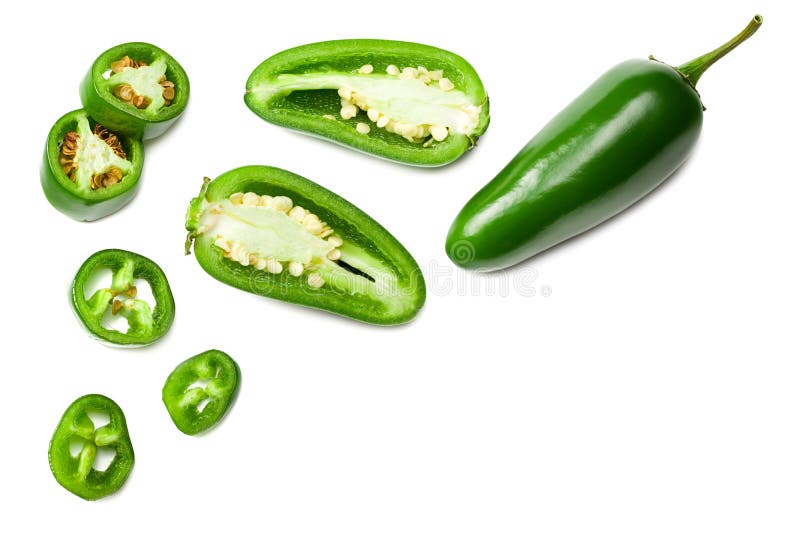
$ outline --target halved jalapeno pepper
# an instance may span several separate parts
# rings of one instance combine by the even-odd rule
[[[466,60],[450,52],[422,44],[386,40],[355,39],[323,42],[296,47],[276,54],[259,65],[249,77],[246,87],[245,102],[252,111],[267,121],[328,139],[371,154],[413,165],[436,166],[450,163],[472,148],[489,123],[488,98],[478,74]]]
[[[202,267],[213,277],[227,284],[252,293],[326,310],[370,323],[393,324],[410,321],[423,305],[426,293],[423,277],[417,264],[408,252],[391,234],[365,213],[338,195],[300,176],[278,168],[263,166],[247,166],[227,172],[212,181],[206,179],[199,195],[191,201],[186,218],[186,227],[189,232],[186,245],[187,255],[193,243],[195,256]]]
[[[51,129],[46,142],[40,173],[41,184],[48,201],[58,210],[75,219],[86,221],[96,220],[117,211],[134,197],[142,170],[144,156],[141,142],[136,139],[114,133],[103,124],[95,121],[83,110],[76,110],[63,115]]]
[[[135,253],[117,249],[107,249],[95,253],[82,264],[74,278],[71,288],[71,302],[76,315],[87,330],[98,339],[120,346],[139,346],[153,343],[167,333],[174,319],[175,306],[171,290],[165,274],[158,265],[148,258]],[[98,289],[87,298],[87,288],[92,278],[104,270],[111,270],[111,287]],[[155,303],[154,309],[145,300],[137,299],[138,290],[135,284],[138,279],[144,280],[150,287]],[[105,325],[109,314],[122,316],[127,320],[128,328],[126,332],[118,331]]]
[[[90,394],[77,399],[67,409],[56,427],[49,446],[48,458],[51,471],[59,484],[76,495],[87,500],[96,500],[116,492],[126,481],[134,464],[134,453],[123,412],[112,399],[98,394]],[[101,454],[112,457],[106,466],[97,465]]]
[[[126,135],[148,139],[156,137],[166,131],[185,109],[189,98],[189,80],[181,65],[165,51],[148,43],[135,42],[118,45],[104,52],[95,60],[80,86],[80,95],[83,106],[90,116],[110,128]]]
[[[209,429],[218,423],[225,415],[232,403],[238,390],[240,379],[240,370],[235,361],[227,354],[219,350],[211,349],[186,360],[177,366],[168,377],[162,390],[162,399],[172,420],[178,429],[185,434],[194,435]]]

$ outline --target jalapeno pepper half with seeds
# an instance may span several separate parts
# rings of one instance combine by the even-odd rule
[[[468,268],[491,270],[511,266],[595,226],[629,207],[657,187],[683,163],[699,137],[705,110],[695,87],[701,75],[711,65],[753,34],[761,24],[761,16],[756,16],[743,32],[718,49],[676,68],[654,60],[633,59],[613,67],[546,125],[497,176],[470,200],[455,219],[447,237],[446,252],[455,263]]]
[[[48,452],[49,465],[54,476],[58,483],[72,493],[86,500],[96,500],[107,496],[119,490],[128,477],[134,464],[134,453],[127,427],[125,417],[120,407],[111,399],[99,394],[90,394],[77,399],[68,407],[58,424],[51,439]],[[99,451],[114,455],[110,462],[104,469],[95,465]],[[92,416],[100,420],[108,420],[106,424],[96,426]]]
[[[82,264],[74,278],[70,291],[73,310],[81,323],[96,338],[119,346],[138,346],[150,344],[165,335],[173,322],[175,311],[173,296],[165,274],[158,265],[148,258],[132,252],[116,249],[107,249],[95,253]],[[98,289],[87,298],[87,288],[94,277],[102,275],[105,270],[111,270],[110,287]],[[155,303],[152,309],[146,301],[136,298],[138,292],[135,282],[142,279],[149,284]],[[106,326],[110,314],[123,316],[127,321],[129,327],[125,333]]]
[[[83,107],[92,118],[115,131],[134,137],[148,139],[154,138],[165,132],[177,119],[184,110],[188,102],[190,89],[187,75],[179,63],[165,51],[149,43],[133,42],[116,46],[102,53],[94,62],[80,85],[80,95]]]
[[[224,416],[233,402],[240,383],[240,370],[235,361],[227,354],[219,350],[212,349],[192,357],[179,364],[168,377],[162,390],[162,399],[173,422],[180,431],[189,435],[194,435],[209,429],[218,423]]]
[[[136,192],[143,165],[144,156],[142,143],[136,139],[117,134],[102,124],[95,121],[83,110],[76,110],[63,115],[51,128],[46,141],[40,175],[41,186],[48,200],[56,209],[77,220],[92,221],[116,212],[132,199]]]
[[[254,70],[246,84],[245,102],[252,111],[267,121],[331,140],[371,154],[413,165],[438,166],[452,162],[472,148],[489,124],[489,102],[481,80],[471,65],[456,54],[430,46],[406,42],[364,39],[321,42],[300,46],[279,53],[267,59]]]
[[[417,264],[408,252],[391,234],[365,213],[338,195],[300,176],[278,168],[263,166],[248,166],[232,170],[211,181],[206,179],[199,195],[191,201],[186,218],[186,227],[189,232],[185,249],[188,255],[193,242],[195,256],[203,269],[216,279],[248,292],[325,310],[374,324],[396,324],[411,320],[423,305],[426,293],[423,277]]]

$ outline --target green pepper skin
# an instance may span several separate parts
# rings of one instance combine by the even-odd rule
[[[199,196],[192,200],[187,213],[186,228],[189,232],[186,245],[187,255],[193,243],[195,257],[203,269],[214,278],[236,288],[259,295],[324,310],[373,324],[390,325],[410,321],[423,306],[426,296],[425,282],[418,265],[411,255],[387,230],[365,213],[338,195],[303,177],[282,169],[266,166],[245,166],[227,172],[205,184]],[[291,276],[286,270],[277,275],[263,273],[224,258],[221,250],[214,246],[214,236],[209,234],[198,235],[198,215],[204,203],[221,201],[235,192],[251,191],[257,194],[282,195],[290,197],[295,203],[311,210],[339,231],[346,241],[378,258],[397,280],[397,289],[378,296],[347,292],[327,284],[318,289],[309,289],[301,278]]]
[[[144,162],[144,152],[142,143],[134,138],[118,135],[129,160],[133,165],[133,170],[124,176],[123,181],[110,187],[87,192],[79,190],[62,169],[59,163],[60,147],[65,134],[70,131],[74,131],[79,118],[88,118],[91,125],[97,124],[82,110],[76,110],[66,114],[59,119],[50,130],[45,145],[43,158],[40,170],[40,181],[44,194],[53,207],[72,218],[81,221],[94,221],[116,212],[132,200],[136,193]]]
[[[269,122],[304,132],[373,155],[407,164],[421,166],[440,166],[453,162],[475,146],[478,138],[484,133],[489,123],[489,101],[481,80],[474,68],[463,58],[451,52],[427,45],[409,42],[369,39],[352,39],[313,43],[285,50],[265,60],[251,73],[246,85],[245,104],[257,115]],[[388,65],[410,66],[424,65],[430,70],[442,69],[456,87],[482,105],[478,126],[472,136],[455,134],[429,147],[409,142],[399,136],[373,126],[368,136],[355,131],[355,124],[365,120],[362,115],[343,121],[339,116],[339,97],[335,91],[301,91],[285,95],[274,95],[266,100],[258,94],[258,87],[267,84],[281,74],[301,74],[317,70],[351,72],[366,64],[374,65],[375,71],[383,72]],[[335,115],[337,120],[324,119],[323,115]]]
[[[451,226],[446,241],[446,252],[456,265],[471,269],[494,270],[512,266],[597,225],[629,207],[657,187],[685,161],[700,135],[704,108],[694,85],[704,69],[756,30],[749,26],[735,40],[717,50],[713,58],[704,56],[677,69],[654,60],[629,60],[609,70],[543,128],[511,161],[500,173],[465,205]],[[760,16],[751,25],[760,26]]]
[[[168,377],[162,390],[162,399],[173,422],[180,431],[188,435],[195,435],[205,431],[219,423],[230,407],[238,391],[241,376],[239,367],[229,355],[219,350],[211,349],[188,359],[178,365]],[[198,381],[207,381],[206,385],[190,387]],[[207,399],[207,404],[199,411],[199,404]]]
[[[128,477],[134,465],[134,452],[128,431],[125,417],[119,406],[110,398],[97,394],[90,394],[79,398],[68,407],[58,424],[51,439],[48,452],[49,465],[54,476],[58,483],[72,493],[86,500],[96,500],[112,494],[120,489]],[[98,447],[113,448],[115,455],[109,466],[103,472],[92,468]],[[105,413],[109,418],[109,424],[96,429],[88,413]],[[74,457],[69,450],[76,442],[82,445],[81,451]]]
[[[114,131],[136,138],[151,139],[163,134],[179,117],[185,109],[189,99],[190,89],[188,76],[182,67],[173,57],[163,50],[151,44],[140,42],[132,42],[118,45],[103,52],[93,63],[80,85],[79,89],[82,105],[92,118]],[[134,59],[145,61],[149,64],[162,57],[167,63],[166,77],[175,84],[175,97],[171,104],[153,113],[135,107],[119,100],[111,93],[113,76],[107,80],[103,75],[109,71],[112,62],[122,59],[126,55]]]
[[[175,305],[172,293],[165,274],[154,261],[135,253],[118,249],[107,249],[96,252],[85,261],[78,270],[70,287],[70,298],[73,310],[78,319],[91,335],[99,340],[121,347],[135,347],[151,344],[165,335],[173,322],[175,313]],[[156,303],[152,312],[144,301],[135,301],[145,306],[146,310],[137,307],[129,312],[128,320],[130,325],[128,332],[124,333],[103,327],[102,321],[111,300],[124,290],[130,287],[134,279],[142,279],[148,282]],[[99,289],[87,300],[85,296],[86,285],[94,274],[100,269],[108,269],[112,271],[112,287],[107,289]]]

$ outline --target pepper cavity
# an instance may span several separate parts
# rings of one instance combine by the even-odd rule
[[[127,55],[119,60],[112,62],[110,66],[109,78],[112,88],[112,94],[119,100],[140,109],[149,109],[152,105],[155,110],[170,106],[175,97],[175,84],[166,78],[166,63],[162,60],[156,60],[151,66],[141,60],[133,59]]]
[[[66,133],[60,146],[59,165],[66,175],[80,186],[95,190],[109,187],[122,181],[125,173],[131,166],[122,143],[116,135],[98,123],[91,130],[88,122],[85,118],[78,120],[77,131],[70,130]]]

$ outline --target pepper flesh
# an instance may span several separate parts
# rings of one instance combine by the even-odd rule
[[[607,72],[543,128],[498,175],[468,202],[453,222],[447,237],[446,251],[455,264],[472,269],[491,270],[509,267],[589,229],[621,212],[657,187],[685,161],[700,135],[704,107],[695,88],[699,75],[712,63],[754,33],[761,23],[761,16],[756,16],[746,30],[715,52],[676,68],[654,60],[631,60],[618,65]]]
[[[134,42],[118,45],[102,53],[94,62],[80,85],[80,95],[83,106],[90,116],[114,130],[133,137],[148,139],[154,138],[165,132],[179,117],[188,103],[190,89],[187,75],[179,63],[165,51],[148,43]]]
[[[211,181],[206,181],[198,197],[191,201],[186,220],[188,253],[193,243],[195,256],[203,269],[218,280],[248,292],[322,309],[364,321],[379,324],[395,324],[412,320],[425,301],[425,286],[419,267],[404,247],[387,231],[362,211],[335,194],[304,178],[284,170],[265,166],[249,166],[232,170]]]
[[[248,80],[245,102],[253,112],[270,122],[322,137],[374,155],[409,164],[431,166],[448,164],[472,148],[488,126],[489,114],[488,98],[478,75],[469,63],[453,53],[421,44],[395,41],[357,39],[315,43],[286,50],[269,58],[255,69]],[[374,123],[371,127],[357,126],[367,121]]]
[[[235,361],[228,355],[220,350],[212,349],[188,359],[178,365],[168,377],[162,390],[162,399],[173,422],[180,431],[189,435],[194,435],[205,431],[219,423],[230,407],[238,391],[240,380],[240,370]]]
[[[92,221],[106,216],[119,210],[135,196],[142,170],[144,157],[141,141],[118,135],[91,119],[84,110],[75,110],[64,115],[52,126],[46,141],[40,173],[41,186],[48,200],[56,209],[77,220]]]
[[[120,346],[138,346],[150,344],[161,338],[169,329],[174,318],[175,304],[169,284],[163,271],[151,260],[135,253],[117,249],[107,249],[95,253],[84,262],[75,276],[70,290],[72,306],[78,319],[93,336],[101,340]],[[85,293],[89,279],[101,269],[109,269],[113,272],[110,287],[98,289],[86,300]],[[137,290],[134,284],[136,279],[145,280],[149,285],[155,300],[155,306],[152,310],[147,302],[136,298]],[[109,311],[114,315],[120,314],[128,321],[128,328],[125,333],[103,326],[104,319]]]
[[[129,476],[134,463],[134,453],[123,412],[117,404],[109,398],[98,394],[90,394],[79,398],[68,407],[58,424],[49,445],[48,456],[50,468],[57,482],[69,491],[86,500],[96,500],[107,496],[119,490]],[[114,457],[104,470],[94,466],[98,452],[103,449],[112,449]],[[91,415],[98,414],[108,418],[108,424],[96,427]]]

